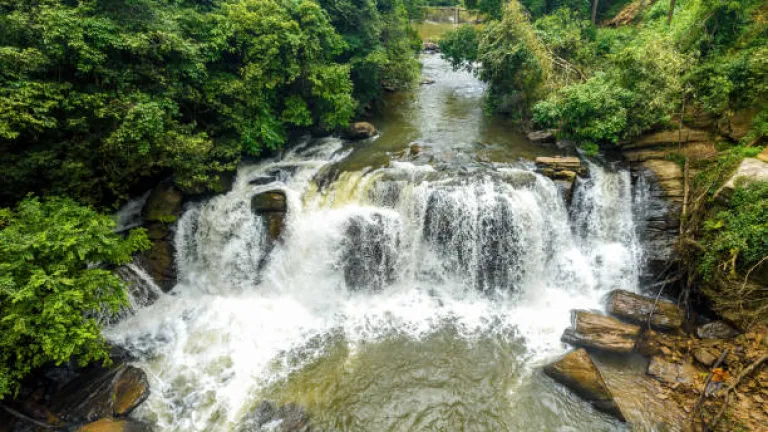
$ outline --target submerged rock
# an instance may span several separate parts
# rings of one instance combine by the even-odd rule
[[[347,138],[354,140],[360,140],[370,138],[374,136],[377,132],[376,128],[371,123],[365,122],[358,122],[351,124],[347,131]]]
[[[420,85],[430,85],[435,83],[435,80],[431,78],[427,77],[425,77],[420,81]]]
[[[561,338],[563,342],[577,346],[619,353],[628,353],[633,351],[637,339],[641,332],[641,328],[634,325],[623,323],[611,317],[580,310],[572,311],[572,327],[565,330]]]
[[[579,349],[568,354],[557,362],[545,366],[544,373],[548,376],[567,387],[601,411],[608,413],[623,421],[625,418],[605,383],[598,369],[587,352],[583,349]]]
[[[739,335],[738,331],[723,321],[715,321],[710,323],[702,325],[696,328],[696,335],[701,339],[729,339]]]
[[[679,328],[682,324],[684,316],[683,310],[671,302],[665,300],[649,298],[630,292],[622,290],[614,290],[608,295],[607,309],[608,313],[628,322],[640,325],[648,325],[650,315],[650,324],[652,328],[659,330],[673,330]]]
[[[52,404],[51,411],[60,418],[70,422],[92,421],[106,417],[119,417],[128,415],[137,407],[146,400],[150,393],[150,389],[146,374],[143,370],[127,365],[121,365],[115,368],[109,369],[98,368],[79,377],[68,383],[63,389],[59,391]]]
[[[309,414],[301,407],[291,403],[278,407],[268,401],[264,401],[240,423],[237,429],[238,432],[259,432],[265,430],[277,432],[309,432],[311,431]]]
[[[77,432],[151,432],[152,428],[145,423],[130,419],[124,419],[104,418],[97,421],[86,424],[79,428]]]

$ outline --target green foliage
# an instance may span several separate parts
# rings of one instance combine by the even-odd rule
[[[706,279],[711,279],[716,271],[721,271],[734,275],[740,272],[745,272],[764,257],[768,256],[768,182],[761,182],[737,187],[726,209],[717,213],[714,217],[706,221],[704,227],[707,234],[705,241],[705,251],[700,263],[700,270]]]
[[[498,20],[502,18],[505,2],[502,0],[464,0],[465,7],[468,9],[478,10],[488,16],[489,18]]]
[[[452,31],[446,33],[440,41],[440,48],[442,57],[450,61],[454,69],[465,67],[471,70],[472,66],[478,59],[478,32],[474,25],[463,25]]]
[[[83,1],[0,1],[0,161],[7,170],[0,193],[0,203],[18,201],[26,191],[73,196],[84,202],[108,204],[125,197],[141,178],[172,174],[177,184],[192,193],[216,187],[221,173],[233,170],[242,154],[257,155],[282,147],[290,130],[304,128],[331,130],[344,126],[357,110],[377,97],[383,84],[403,87],[414,80],[419,72],[415,54],[418,47],[403,0],[213,0],[204,2],[148,0]]]
[[[35,198],[27,198],[19,203],[16,210],[0,209],[0,400],[17,392],[19,382],[33,369],[49,362],[59,364],[70,361],[75,356],[81,364],[97,360],[109,360],[97,315],[104,310],[115,312],[127,302],[123,283],[116,275],[101,266],[124,264],[131,261],[133,252],[149,248],[149,242],[144,230],[134,230],[125,239],[113,233],[115,223],[110,217],[101,215],[68,199],[52,198],[42,201]]]

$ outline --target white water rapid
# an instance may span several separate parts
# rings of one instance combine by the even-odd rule
[[[164,431],[235,431],[241,419],[271,392],[297,372],[319,362],[341,343],[348,351],[341,367],[354,367],[356,351],[393,338],[418,342],[450,327],[458,340],[469,343],[490,338],[519,347],[516,363],[521,372],[504,390],[511,402],[530,385],[532,367],[567,350],[558,338],[569,323],[569,309],[600,307],[601,297],[613,288],[635,289],[642,259],[633,215],[638,203],[627,171],[614,172],[590,163],[590,178],[577,185],[570,213],[553,182],[520,164],[460,174],[396,161],[378,170],[345,173],[322,189],[313,182],[316,174],[346,155],[339,140],[327,139],[289,151],[282,160],[241,167],[231,192],[188,207],[177,225],[176,243],[180,281],[172,293],[107,330],[110,339],[137,354],[152,383],[152,395],[138,414]],[[251,212],[251,198],[262,191],[283,190],[289,199],[286,231],[263,265],[266,236],[260,218]]]

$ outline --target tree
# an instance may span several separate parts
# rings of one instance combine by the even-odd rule
[[[676,3],[676,0],[670,0],[670,4],[668,14],[667,20],[667,24],[670,24],[672,20]]]
[[[596,24],[597,12],[598,12],[599,0],[593,0],[592,4],[591,21],[594,26]]]
[[[114,233],[115,223],[110,217],[101,215],[68,199],[52,198],[42,201],[36,198],[27,198],[19,203],[15,210],[0,209],[0,399],[15,393],[21,380],[32,370],[48,362],[59,364],[75,359],[81,364],[98,360],[109,360],[99,321],[100,313],[116,313],[127,301],[123,281],[104,266],[124,264],[131,261],[133,253],[150,247],[145,230],[134,230],[125,239]]]

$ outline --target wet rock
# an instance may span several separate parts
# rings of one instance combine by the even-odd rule
[[[77,432],[151,432],[152,428],[145,423],[130,419],[124,419],[104,418],[93,422],[89,423],[79,428]]]
[[[650,316],[650,324],[652,328],[659,330],[673,330],[679,328],[682,324],[684,317],[684,312],[673,303],[665,300],[650,298],[626,291],[622,290],[614,290],[608,295],[607,309],[608,313],[628,322],[640,325],[647,325]]]
[[[528,133],[527,136],[528,140],[534,143],[539,144],[554,144],[557,140],[554,131],[548,130],[541,130]]]
[[[377,213],[369,216],[356,216],[351,218],[346,225],[340,266],[342,267],[347,288],[353,290],[378,290],[395,280],[397,259],[399,255],[398,251],[400,230],[399,220]]]
[[[142,216],[145,221],[149,239],[153,242],[152,247],[142,255],[142,259],[148,272],[163,291],[167,292],[175,285],[177,278],[175,263],[173,258],[175,253],[172,236],[172,225],[180,214],[184,195],[170,183],[161,183],[152,190],[142,211]]]
[[[427,77],[425,77],[420,81],[420,85],[430,85],[435,83],[435,80],[431,78]]]
[[[625,418],[604,381],[598,369],[587,352],[583,349],[579,349],[568,354],[557,362],[545,366],[544,373],[556,381],[564,385],[589,402],[598,409],[614,416],[624,422]]]
[[[729,203],[738,184],[742,186],[758,182],[764,182],[768,181],[768,164],[757,158],[745,158],[741,163],[733,175],[715,194],[715,198],[722,203]]]
[[[620,353],[628,353],[632,351],[641,332],[641,328],[634,325],[623,323],[611,317],[581,310],[572,311],[572,327],[565,330],[561,338],[563,342],[576,346]]]
[[[267,234],[267,239],[271,244],[280,239],[285,226],[285,220],[287,209],[287,198],[284,192],[280,191],[269,191],[255,195],[252,199],[251,204],[251,208],[254,213],[261,217]]]
[[[358,140],[367,139],[372,137],[376,134],[377,130],[371,123],[365,122],[358,122],[351,124],[347,132],[347,138],[354,140]]]
[[[687,387],[691,387],[695,385],[700,371],[694,365],[687,363],[679,363],[670,361],[663,357],[659,356],[651,357],[648,367],[647,373],[660,381],[669,385],[683,385]]]
[[[696,335],[701,339],[729,339],[739,335],[738,331],[723,321],[715,321],[710,323],[699,326],[696,330]]]
[[[51,405],[51,410],[55,415],[68,422],[94,421],[100,418],[127,415],[147,399],[150,392],[149,384],[145,372],[132,366],[122,365],[112,369],[97,368],[71,381],[60,390]]]
[[[311,430],[309,414],[301,407],[291,403],[278,407],[268,401],[264,401],[251,413],[244,418],[236,430],[239,432],[259,432],[265,430],[280,432],[310,432]]]

